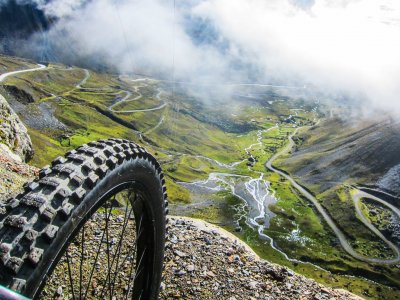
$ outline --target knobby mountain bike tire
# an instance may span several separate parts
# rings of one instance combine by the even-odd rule
[[[49,166],[40,171],[39,178],[25,185],[25,192],[10,200],[0,208],[0,284],[31,298],[52,298],[56,295],[75,299],[106,298],[123,299],[157,299],[161,280],[165,240],[166,216],[168,209],[167,195],[162,171],[156,159],[141,147],[127,140],[109,139],[89,143],[66,153],[65,157],[59,157]]]

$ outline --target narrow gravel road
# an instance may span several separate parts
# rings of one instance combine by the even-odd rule
[[[0,82],[3,82],[7,77],[18,74],[23,73],[31,72],[40,70],[48,68],[44,65],[40,64],[37,65],[40,67],[35,68],[22,70],[16,71],[5,73],[1,75],[0,76]]]
[[[157,94],[156,98],[163,102],[164,103],[156,107],[145,109],[125,110],[115,110],[113,109],[115,106],[124,102],[129,102],[138,100],[142,98],[143,96],[138,90],[138,86],[135,90],[136,94],[137,92],[139,94],[135,98],[129,99],[132,94],[128,91],[125,92],[130,93],[125,97],[124,98],[108,107],[109,110],[115,113],[126,113],[145,112],[159,110],[167,106],[166,102],[160,98],[161,92],[161,91]]]
[[[390,248],[394,250],[396,257],[392,259],[383,259],[367,257],[360,254],[354,250],[347,240],[343,232],[337,227],[335,223],[319,202],[313,195],[306,190],[300,185],[289,175],[273,167],[273,162],[278,158],[283,155],[287,153],[292,149],[295,144],[292,138],[303,127],[299,127],[288,137],[289,143],[286,147],[279,152],[274,155],[265,165],[268,169],[280,175],[285,178],[305,197],[310,201],[311,201],[318,211],[334,232],[338,238],[342,246],[346,252],[355,258],[362,261],[370,263],[383,264],[396,264],[400,262],[400,253],[399,249],[386,239],[387,238],[382,239]],[[371,229],[370,225],[367,227]],[[373,229],[372,231],[376,233]],[[379,234],[378,236],[382,238]]]

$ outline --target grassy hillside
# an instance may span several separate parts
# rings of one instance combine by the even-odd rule
[[[35,62],[24,59],[19,58],[17,57],[13,57],[0,54],[0,75],[7,72],[16,71],[23,69],[36,67],[37,66]]]

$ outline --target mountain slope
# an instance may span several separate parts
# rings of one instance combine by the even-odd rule
[[[400,122],[392,120],[370,121],[356,120],[344,121],[340,119],[331,119],[323,122],[297,137],[297,151],[281,159],[278,165],[298,177],[300,181],[307,185],[318,186],[318,192],[322,192],[342,182],[375,184],[379,179],[393,167],[400,164]]]

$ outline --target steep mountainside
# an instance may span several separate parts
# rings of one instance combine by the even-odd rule
[[[9,156],[14,156],[17,160],[22,161],[30,160],[33,156],[33,150],[31,141],[26,128],[19,118],[8,104],[2,95],[0,95],[0,148],[4,151],[8,152]]]
[[[312,128],[303,134],[299,134],[296,140],[298,150],[280,160],[280,166],[296,176],[305,184],[314,186],[319,185],[319,193],[342,182],[355,183],[365,183],[374,184],[392,168],[400,163],[400,122],[393,120],[374,121],[352,120],[346,122],[341,119],[329,119]]]
[[[3,201],[11,197],[21,191],[23,183],[34,178],[38,173],[38,169],[27,165],[23,162],[31,158],[34,154],[31,141],[26,128],[15,113],[8,104],[2,95],[0,95],[0,178],[0,201]]]
[[[396,195],[400,196],[400,164],[393,167],[383,176],[379,180],[377,183],[378,187],[384,190],[386,190],[393,191]]]

